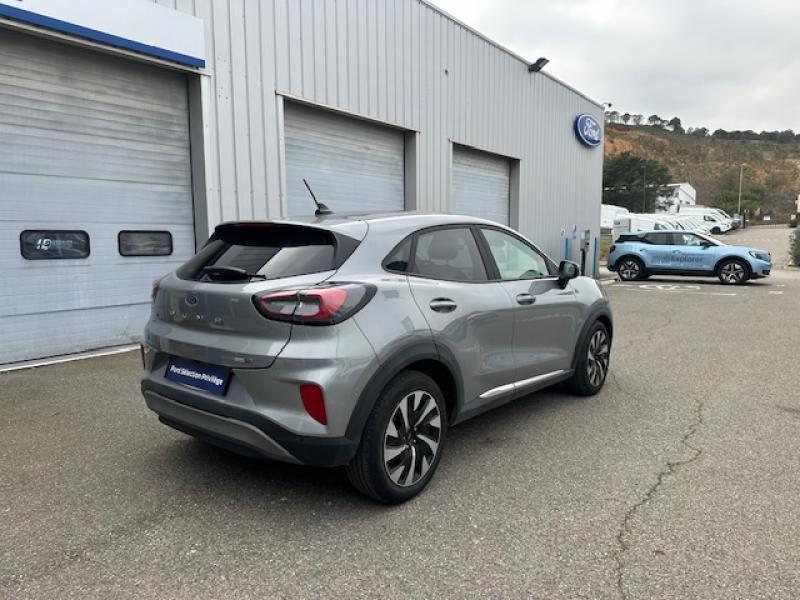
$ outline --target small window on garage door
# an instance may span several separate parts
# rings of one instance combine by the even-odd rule
[[[119,232],[118,237],[118,246],[119,254],[126,257],[145,256],[168,256],[172,254],[173,250],[172,236],[169,231],[137,231],[128,230]]]
[[[78,230],[26,230],[20,233],[20,250],[24,259],[31,260],[76,259],[88,258],[90,252],[90,239],[87,232]]]

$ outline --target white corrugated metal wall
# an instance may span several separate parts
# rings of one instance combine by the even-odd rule
[[[212,80],[206,97],[208,168],[206,179],[209,226],[227,219],[272,218],[287,214],[280,165],[281,95],[288,95],[417,132],[415,200],[419,209],[447,212],[451,196],[451,144],[456,143],[519,159],[519,214],[515,224],[512,208],[512,223],[556,257],[563,255],[562,229],[589,228],[598,236],[603,150],[581,147],[572,131],[572,119],[581,112],[592,114],[602,123],[602,108],[544,73],[530,74],[524,62],[421,0],[154,0],[160,4],[201,17],[205,21],[208,67]]]

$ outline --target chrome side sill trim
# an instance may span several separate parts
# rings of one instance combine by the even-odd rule
[[[507,394],[508,393],[521,390],[525,388],[539,384],[566,374],[567,370],[559,370],[533,377],[496,387],[486,391],[479,396],[480,399],[488,399]]]

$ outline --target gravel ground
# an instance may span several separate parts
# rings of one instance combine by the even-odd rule
[[[436,477],[425,494],[404,505],[387,509],[352,492],[341,470],[312,469],[245,459],[211,448],[158,424],[138,393],[138,354],[131,353],[0,374],[0,597],[7,598],[402,598],[797,598],[800,594],[800,387],[796,368],[800,339],[800,272],[787,272],[734,290],[709,280],[657,278],[641,283],[608,285],[616,319],[612,373],[604,390],[594,398],[578,399],[554,390],[534,395],[455,428]],[[727,236],[728,243],[752,243],[779,253],[789,229],[753,228]]]

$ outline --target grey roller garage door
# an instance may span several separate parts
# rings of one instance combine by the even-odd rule
[[[193,214],[189,160],[187,92],[185,76],[174,72],[6,30],[0,30],[0,267],[4,282],[0,289],[0,364],[126,343],[141,336],[149,311],[149,297],[153,279],[175,268],[194,252]]]
[[[485,218],[505,225],[509,225],[510,185],[510,159],[465,148],[454,146],[453,151],[452,187],[453,191],[452,213]]]
[[[404,209],[404,135],[401,131],[328,112],[287,102],[284,111],[285,151],[288,215],[306,215],[314,213],[314,205],[303,183],[303,177],[308,180],[318,199],[324,202],[336,213],[398,211]]]

